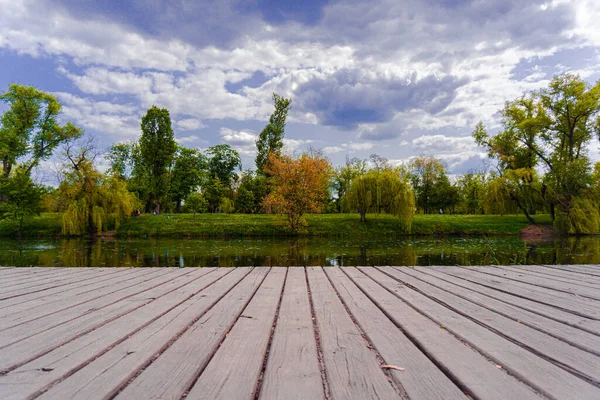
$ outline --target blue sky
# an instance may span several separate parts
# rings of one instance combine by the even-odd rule
[[[474,0],[369,0],[333,1],[218,0],[210,1],[172,0],[77,1],[57,0],[0,0],[0,89],[14,82],[28,84],[53,93],[64,103],[63,119],[72,121],[96,137],[101,149],[116,141],[135,140],[140,134],[140,118],[152,104],[171,110],[176,138],[182,145],[203,148],[226,142],[241,152],[245,169],[254,167],[255,139],[272,112],[271,93],[276,92],[294,100],[286,131],[286,147],[291,151],[300,151],[310,146],[322,149],[334,164],[342,164],[347,156],[365,158],[374,152],[398,164],[418,155],[433,155],[444,161],[453,174],[484,167],[485,154],[469,136],[480,119],[494,132],[500,129],[498,111],[506,101],[546,85],[555,73],[575,72],[591,83],[600,79],[600,4],[595,0]],[[589,150],[594,159],[600,158],[596,141]]]

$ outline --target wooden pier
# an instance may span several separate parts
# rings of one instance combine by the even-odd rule
[[[286,399],[501,399],[600,399],[600,265],[575,265],[571,266],[432,267],[385,267],[129,268],[0,268],[0,399]]]

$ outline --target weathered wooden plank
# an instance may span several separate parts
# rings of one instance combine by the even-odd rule
[[[489,288],[535,301],[552,306],[579,315],[596,320],[600,320],[600,311],[595,300],[589,299],[566,293],[553,291],[535,286],[491,276],[486,274],[479,274],[465,269],[454,267],[428,267],[435,271],[440,271],[453,276],[465,279],[470,282],[485,286]]]
[[[554,264],[550,265],[543,265],[546,267],[551,268],[555,268],[567,270],[573,272],[597,276],[600,276],[600,264]]]
[[[221,345],[199,377],[186,398],[191,400],[206,399],[254,399],[258,381],[263,365],[272,330],[281,296],[287,269],[283,268],[273,268],[234,325]]]
[[[377,399],[396,398],[400,395],[397,390],[388,380],[382,369],[375,353],[370,349],[367,341],[361,336],[361,332],[347,313],[321,268],[309,267],[307,272],[314,313],[318,327],[319,339],[326,371],[327,383],[333,399]]]
[[[314,400],[325,396],[319,365],[316,342],[314,332],[304,268],[298,267],[289,267],[279,314],[268,358],[260,392],[260,399]]]
[[[4,266],[5,267],[0,267],[0,280],[2,280],[6,278],[11,278],[15,276],[26,276],[35,272],[33,268],[24,267]],[[24,270],[20,272],[17,271],[20,269]]]
[[[458,339],[445,329],[441,329],[439,324],[426,317],[386,290],[369,276],[377,274],[377,278],[383,283],[389,282],[398,283],[387,276],[373,269],[365,269],[364,273],[355,268],[343,268],[342,270],[386,315],[397,326],[432,360],[450,377],[473,398],[494,400],[517,399],[539,399],[537,393],[514,377],[509,375],[502,369],[497,368],[495,364]]]
[[[71,306],[82,302],[96,293],[99,295],[106,292],[110,288],[114,288],[116,283],[130,282],[157,272],[156,270],[150,269],[139,271],[132,268],[127,270],[122,271],[122,274],[116,273],[94,279],[92,283],[86,284],[80,288],[75,288],[70,291],[47,295],[33,299],[14,304],[10,307],[0,308],[0,321],[5,321],[5,318],[17,319],[21,315],[27,315],[31,318],[32,313],[39,313],[42,308],[49,311],[54,310],[60,310],[65,303]],[[5,323],[0,322],[0,327]]]
[[[19,368],[0,378],[0,396],[6,400],[29,396],[33,397],[48,391],[41,398],[80,398],[91,399],[112,397],[140,370],[216,303],[224,295],[251,271],[248,267],[238,269],[218,269],[211,273],[204,274],[201,278],[178,290],[165,295],[158,304],[143,307],[135,311],[59,348],[54,351]],[[3,393],[2,386],[7,386]]]
[[[324,271],[353,316],[356,322],[360,326],[375,348],[382,357],[386,364],[398,366],[405,369],[403,371],[395,370],[389,370],[405,390],[409,398],[420,399],[438,399],[442,400],[459,399],[466,399],[464,393],[424,354],[403,333],[339,268],[325,268]]]
[[[90,277],[92,276],[118,272],[117,270],[104,268],[65,268],[57,267],[55,268],[49,268],[41,270],[35,273],[26,274],[22,274],[18,277],[15,277],[11,280],[3,280],[0,288],[0,292],[21,288],[22,289],[28,288],[32,286],[37,286],[40,284],[48,283],[60,280],[61,281],[68,279],[86,275]]]
[[[573,393],[577,393],[582,398],[595,398],[600,396],[600,389],[516,344],[502,336],[498,332],[494,332],[436,302],[388,276],[379,270],[370,269],[369,275],[408,304],[491,359],[522,381],[527,383],[543,394],[559,399],[573,399]]]
[[[56,270],[51,273],[46,273],[41,276],[37,276],[17,281],[19,282],[7,282],[4,286],[0,287],[0,294],[1,298],[5,298],[20,292],[30,292],[40,288],[58,285],[65,282],[74,281],[79,281],[83,278],[88,279],[97,275],[99,272],[94,269],[90,269],[85,271],[80,271],[68,269],[61,270]]]
[[[311,269],[311,284],[326,286],[332,301],[327,303],[315,292],[311,298],[301,269],[290,269],[274,331],[272,307],[270,322],[250,330],[252,319],[241,317],[255,305],[270,306],[258,300],[261,278],[253,286],[230,277],[245,275],[244,269],[216,270],[201,278],[202,270],[158,269],[132,270],[96,269],[97,277],[0,302],[0,344],[14,328],[65,315],[87,303],[101,307],[0,349],[0,397],[14,399],[40,396],[47,398],[139,398],[212,397],[202,381],[209,381],[227,399],[231,393],[242,393],[244,397],[255,397],[254,388],[261,389],[256,397],[347,398],[346,393],[333,390],[328,379],[324,384],[321,378],[331,376],[325,357],[322,372],[316,359],[324,342],[322,331],[315,342],[310,300],[314,301],[317,328],[323,320],[350,336],[344,343],[362,343],[361,351],[337,349],[351,355],[360,354],[352,362],[360,365],[359,374],[369,377],[369,363],[375,362],[378,375],[393,392],[391,398],[459,398],[463,389],[472,398],[537,398],[534,388],[553,398],[600,396],[591,384],[581,390],[536,363],[560,363],[562,372],[585,385],[577,376],[598,381],[598,371],[591,356],[599,353],[600,321],[582,317],[596,301],[557,291],[537,287],[531,283],[515,282],[518,293],[510,293],[511,285],[500,279],[500,286],[490,282],[497,277],[477,273],[482,283],[469,282],[474,272],[458,277],[434,268],[381,268],[407,286],[382,273],[374,280],[365,274],[376,275],[373,268]],[[527,279],[541,278],[560,283],[597,282],[592,275],[556,269],[547,274],[528,266]],[[162,283],[110,305],[101,301],[150,277]],[[309,379],[304,379],[294,351],[313,360]],[[38,274],[34,281],[30,276],[11,288],[36,286],[44,280]],[[383,362],[397,365],[407,370],[382,372],[378,367]],[[267,360],[260,350],[269,334],[273,336]],[[293,293],[303,298],[301,307],[285,299]],[[342,329],[349,320],[358,334]],[[126,392],[144,379],[141,391]],[[517,267],[491,267],[521,273]],[[284,321],[290,321],[289,333],[283,334]],[[562,299],[580,300],[584,307],[575,308],[576,303]],[[296,364],[297,371],[284,372],[286,362],[290,369]],[[339,329],[336,318],[347,319]],[[390,291],[381,286],[383,278],[393,282],[384,284]],[[487,331],[497,339],[491,339],[481,332]],[[443,385],[453,388],[443,395]],[[276,347],[282,350],[276,363]],[[203,289],[210,279],[217,282]],[[551,384],[540,389],[540,385],[548,380]],[[266,274],[262,268],[251,274]],[[263,370],[262,382],[256,372]],[[270,318],[260,313],[260,321]],[[561,338],[558,352],[553,349]],[[439,329],[440,320],[447,329]],[[544,304],[553,299],[553,305]]]
[[[9,309],[12,313],[8,313],[0,317],[0,332],[14,326],[25,323],[63,311],[80,307],[87,310],[86,304],[94,300],[101,301],[104,297],[120,291],[143,283],[159,275],[161,271],[148,271],[151,275],[147,273],[139,273],[133,275],[126,273],[130,271],[123,271],[123,276],[118,275],[110,279],[89,287],[87,292],[77,297],[68,297],[52,301],[48,301],[38,305],[32,309],[30,305],[24,305],[20,304]]]
[[[387,268],[381,269],[387,274],[432,300],[439,302],[446,308],[487,328],[493,332],[507,338],[550,362],[600,386],[600,361],[597,350],[593,354],[544,333],[518,322],[518,318],[512,319],[464,299],[454,294],[438,288],[430,284],[415,278],[405,273],[400,269]],[[443,308],[433,306],[440,315],[444,313]],[[412,296],[413,300],[420,297]]]
[[[600,295],[598,295],[598,289],[588,287],[573,281],[569,282],[561,282],[542,276],[533,276],[513,271],[503,270],[493,267],[475,267],[461,266],[460,268],[481,274],[484,274],[510,281],[509,283],[518,282],[539,288],[547,289],[553,294],[557,292],[571,294],[596,300],[600,300]]]
[[[20,297],[29,294],[43,292],[54,288],[90,280],[93,279],[98,272],[92,270],[88,271],[83,271],[80,273],[76,272],[65,277],[48,280],[48,281],[39,283],[35,285],[24,288],[8,288],[8,290],[3,290],[0,294],[0,301],[9,299],[15,297]],[[100,274],[106,274],[112,272],[104,271]]]
[[[460,287],[474,293],[478,293],[483,295],[543,316],[568,325],[597,335],[600,334],[600,321],[589,319],[555,307],[522,297],[515,296],[509,293],[471,282],[465,279],[454,276],[429,267],[413,267],[414,270]]]
[[[36,305],[45,303],[45,302],[79,295],[79,294],[87,292],[91,286],[108,279],[112,279],[113,274],[108,274],[108,275],[92,280],[86,280],[79,282],[72,283],[50,289],[45,291],[32,293],[21,296],[3,300],[0,301],[0,312],[4,313],[7,309],[9,310],[16,306],[32,304]],[[157,273],[157,269],[133,269],[132,270],[141,272],[143,271],[147,271],[151,273]]]
[[[165,295],[186,285],[199,277],[193,275],[187,276],[195,270],[181,271],[181,275],[176,277],[172,275],[165,276],[163,282],[157,282],[153,287],[148,287],[136,294],[95,311],[57,326],[51,328],[6,347],[0,351],[0,370],[9,371],[45,354],[52,350],[94,330],[106,324],[154,301]]]
[[[184,271],[172,269],[170,270],[165,270],[163,275],[154,276],[144,281],[139,284],[124,288],[103,298],[96,299],[86,303],[66,309],[61,312],[44,316],[25,323],[16,325],[2,330],[2,335],[0,335],[0,349],[45,331],[101,310],[106,307],[119,302],[127,300],[131,297],[153,288],[157,285],[168,283],[173,277],[182,274],[188,274],[192,271]]]
[[[24,268],[13,268],[9,270],[12,272],[4,272],[0,277],[0,287],[5,287],[6,285],[21,282],[26,282],[32,279],[43,276],[50,273],[54,273],[62,271],[67,271],[66,268],[51,267],[45,268],[47,267],[42,268],[38,267],[32,268]]]
[[[585,331],[524,309],[468,289],[464,288],[427,274],[413,268],[396,268],[401,272],[421,281],[432,285],[476,304],[489,310],[500,314],[522,324],[558,338],[572,345],[589,352],[600,356],[600,336]]]
[[[173,399],[180,399],[191,387],[216,351],[230,329],[258,289],[269,270],[268,268],[256,268],[243,280],[196,322],[188,330],[151,364],[146,368],[126,387],[117,395],[116,399],[158,399],[162,400]]]
[[[524,265],[522,266],[493,266],[496,268],[537,276],[547,277],[555,280],[571,282],[578,284],[582,284],[590,287],[594,287],[600,289],[600,276],[596,277],[592,275],[585,275],[575,272],[550,268],[543,265]]]

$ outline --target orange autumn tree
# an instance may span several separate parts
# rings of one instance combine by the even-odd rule
[[[264,201],[265,208],[271,207],[275,212],[287,215],[288,227],[295,231],[302,231],[306,226],[305,213],[318,213],[322,211],[329,196],[329,180],[331,172],[331,166],[328,160],[320,154],[303,154],[299,157],[294,157],[287,155],[276,155],[272,153],[268,155],[268,160],[265,171],[269,179],[271,191]]]

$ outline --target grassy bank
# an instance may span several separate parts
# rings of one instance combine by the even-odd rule
[[[173,214],[156,216],[150,215],[127,219],[115,234],[120,237],[140,237],[149,236],[172,237],[205,236],[229,236],[266,237],[287,236],[294,235],[284,228],[285,217],[276,215],[212,214]],[[412,233],[416,235],[516,235],[528,224],[525,217],[513,215],[502,216],[496,215],[416,215],[414,219]],[[307,216],[308,230],[300,236],[338,237],[343,236],[367,236],[374,237],[400,234],[398,220],[390,215],[367,215],[367,224],[361,224],[357,214],[316,214]],[[23,237],[46,237],[59,236],[61,229],[61,214],[46,213],[38,217],[28,219],[24,224]],[[0,220],[0,237],[16,237],[18,229],[17,222]],[[541,224],[550,224],[550,218],[546,215],[536,216],[536,221]]]

